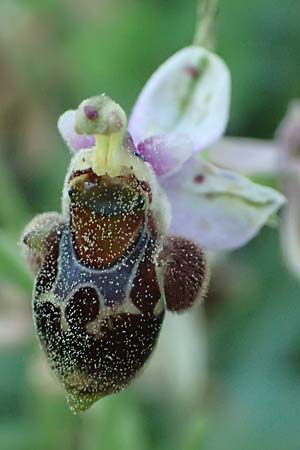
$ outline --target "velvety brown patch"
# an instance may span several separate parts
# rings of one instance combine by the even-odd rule
[[[157,251],[157,247],[154,240],[150,239],[143,258],[138,268],[138,270],[133,282],[133,286],[130,295],[132,302],[143,312],[152,311],[159,300],[160,300],[161,294],[156,274],[154,261]]]
[[[51,302],[40,302],[38,301],[34,303],[34,316],[36,320],[38,327],[42,334],[46,335],[47,334],[51,335],[53,333],[57,333],[60,329],[60,309]]]
[[[134,377],[147,360],[155,345],[163,319],[163,313],[158,318],[150,313],[137,315],[123,313],[116,316],[112,315],[103,319],[100,325],[101,331],[96,337],[76,325],[74,321],[67,330],[63,332],[63,336],[60,342],[61,350],[57,359],[58,351],[53,352],[54,362],[48,350],[48,355],[57,374],[69,392],[82,395],[107,395],[118,391],[126,386]]]
[[[82,263],[92,268],[105,268],[115,263],[125,256],[137,239],[145,219],[145,197],[147,193],[143,191],[140,185],[134,177],[121,177],[111,178],[107,176],[97,177],[94,173],[87,172],[71,179],[69,192],[71,208],[71,226],[75,249]]]
[[[52,230],[47,239],[47,252],[37,277],[36,286],[36,295],[43,293],[49,292],[52,288],[56,278],[58,270],[58,266],[59,246],[61,238],[64,225],[62,225]]]
[[[83,287],[76,291],[68,302],[65,309],[65,315],[68,322],[70,326],[77,327],[82,327],[92,321],[95,320],[100,310],[100,305],[98,295],[95,289],[91,287]]]
[[[72,230],[73,242],[78,256],[81,262],[89,267],[98,268],[105,268],[117,262],[126,255],[138,238],[144,219],[144,213],[135,213],[124,215],[119,215],[108,217],[101,217],[86,210],[79,205],[72,208]]]
[[[164,283],[167,307],[171,311],[182,311],[192,306],[196,301],[200,299],[205,292],[207,281],[207,271],[204,253],[195,243],[181,237],[171,236],[166,239],[163,250],[159,256],[159,263],[164,271]]]
[[[61,315],[59,307],[50,302],[39,302],[38,300],[34,302],[33,314],[39,338],[48,356],[51,367],[55,366],[56,361],[60,359],[63,353],[61,321]]]

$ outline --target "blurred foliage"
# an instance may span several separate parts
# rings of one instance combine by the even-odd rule
[[[60,392],[46,370],[36,363],[41,357],[32,333],[9,346],[0,345],[0,437],[2,450],[96,450],[100,449],[161,450],[296,450],[300,448],[300,327],[300,287],[282,265],[277,230],[266,230],[246,248],[222,259],[215,270],[206,306],[210,362],[209,377],[203,399],[196,395],[192,406],[145,394],[131,386],[126,392],[103,400],[80,418],[71,415]],[[10,284],[29,299],[32,282],[21,257],[17,244],[22,227],[37,212],[60,209],[61,188],[70,155],[56,132],[56,119],[64,110],[76,106],[82,99],[103,91],[111,95],[129,112],[143,84],[160,63],[178,49],[190,43],[194,32],[195,1],[130,0],[1,0],[0,7],[0,258],[0,286]],[[229,129],[231,134],[270,138],[292,97],[299,96],[300,0],[256,0],[246,3],[235,0],[221,0],[217,31],[218,50],[231,68],[233,83],[232,111]],[[0,292],[3,299],[6,294],[4,287]],[[1,299],[0,312],[4,319]]]

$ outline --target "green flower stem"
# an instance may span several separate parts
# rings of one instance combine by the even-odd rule
[[[197,21],[194,39],[193,44],[199,46],[204,47],[210,50],[213,50],[215,46],[215,24],[218,11],[218,0],[199,0],[198,4],[198,8]]]

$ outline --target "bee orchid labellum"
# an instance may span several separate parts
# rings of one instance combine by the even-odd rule
[[[207,286],[207,268],[202,248],[216,251],[234,249],[248,243],[284,202],[283,196],[271,188],[258,185],[232,171],[220,169],[197,155],[217,141],[225,130],[229,112],[230,78],[226,64],[216,55],[200,47],[191,46],[181,50],[164,63],[152,76],[142,91],[132,112],[128,126],[126,114],[120,106],[104,94],[83,101],[76,111],[67,111],[59,119],[58,128],[73,154],[63,189],[62,213],[47,213],[37,217],[26,228],[22,237],[28,261],[36,276],[33,298],[34,318],[38,336],[52,368],[66,389],[70,406],[76,412],[84,410],[101,397],[120,391],[134,379],[150,356],[155,346],[166,310],[179,312],[191,307],[202,298]]]
[[[150,356],[156,343],[163,320],[166,307],[172,311],[180,311],[193,305],[202,295],[206,284],[206,265],[202,249],[187,239],[168,235],[170,213],[168,201],[158,184],[151,166],[133,151],[134,146],[126,128],[127,121],[124,111],[107,96],[101,95],[84,101],[77,110],[75,127],[78,133],[95,136],[95,146],[78,152],[72,159],[63,190],[63,214],[46,213],[33,220],[25,230],[23,239],[31,266],[36,273],[33,301],[34,319],[39,340],[53,370],[66,389],[69,403],[73,411],[77,412],[85,409],[98,399],[123,389],[137,374]]]

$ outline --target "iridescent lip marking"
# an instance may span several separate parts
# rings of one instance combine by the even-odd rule
[[[118,179],[112,184],[112,180],[108,177],[102,177],[101,182],[99,177],[95,176],[93,181],[88,179],[88,174],[82,174],[75,177],[73,177],[70,183],[69,194],[71,204],[77,202],[84,203],[85,207],[99,215],[110,216],[129,213],[129,209],[137,211],[142,211],[145,207],[145,196],[140,192],[134,191],[129,185]]]
[[[82,262],[79,261],[73,245],[69,230],[67,228],[63,233],[60,245],[60,266],[54,287],[53,292],[57,299],[61,302],[72,292],[76,291],[76,286],[92,285],[96,286],[104,299],[105,306],[109,306],[114,307],[121,304],[125,298],[128,290],[128,286],[131,286],[139,261],[143,259],[143,255],[149,240],[149,236],[144,232],[140,234],[138,241],[135,246],[127,256],[118,264],[101,270],[83,266]],[[68,277],[65,277],[66,273],[68,273]]]

